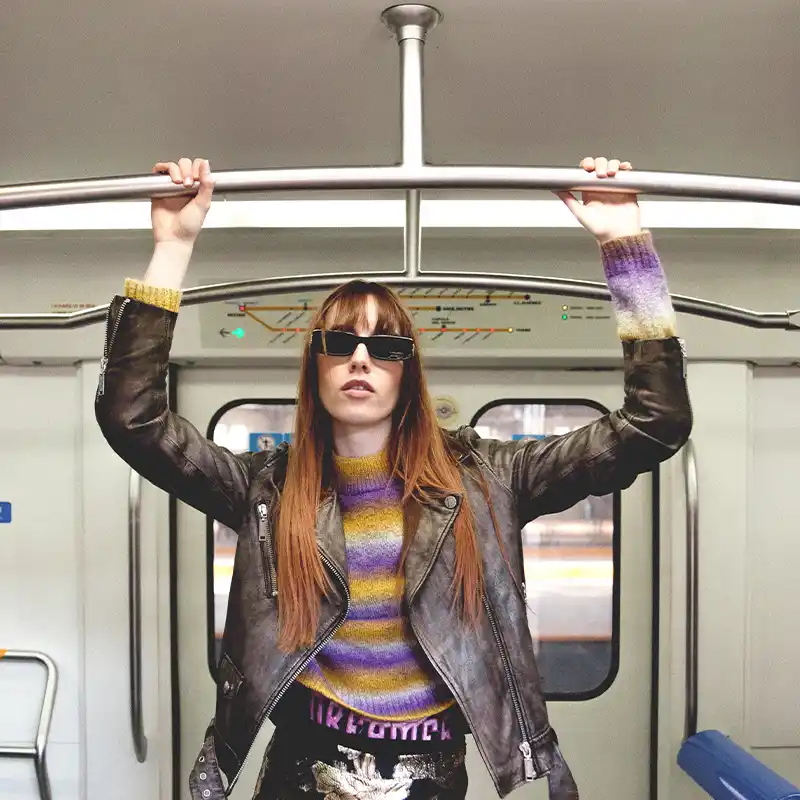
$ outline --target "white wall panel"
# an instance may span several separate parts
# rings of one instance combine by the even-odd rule
[[[0,648],[45,651],[55,662],[60,673],[47,761],[53,785],[53,800],[71,800],[79,796],[82,752],[80,741],[81,715],[81,667],[82,637],[79,535],[81,513],[79,493],[75,490],[80,478],[79,438],[81,431],[78,376],[74,368],[22,368],[0,367],[0,500],[12,503],[12,523],[0,525]],[[0,741],[32,741],[44,686],[43,670],[34,665],[0,662]],[[0,758],[0,796],[7,800],[26,800],[37,797],[32,762],[12,762]]]
[[[750,741],[753,747],[800,747],[800,691],[797,686],[800,673],[800,600],[798,596],[798,569],[800,565],[800,523],[796,512],[800,480],[800,369],[757,369],[754,384],[752,463],[752,495],[749,534],[750,641],[749,646],[749,723]],[[799,749],[793,752],[800,763]]]

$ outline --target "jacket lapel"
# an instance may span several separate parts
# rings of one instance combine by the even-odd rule
[[[337,495],[333,491],[323,499],[318,508],[316,526],[316,537],[318,546],[321,551],[333,564],[349,587],[348,571],[345,541],[342,518]]]
[[[407,601],[410,605],[430,571],[437,557],[446,536],[450,531],[463,499],[460,494],[450,494],[436,498],[421,508],[419,523],[410,544],[405,563],[405,590]]]

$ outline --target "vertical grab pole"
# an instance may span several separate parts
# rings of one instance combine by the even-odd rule
[[[699,501],[698,478],[696,454],[693,442],[689,440],[684,447],[683,454],[686,501],[686,569],[687,575],[686,618],[686,698],[684,738],[687,739],[697,733],[698,715],[698,653],[699,631]]]
[[[427,33],[438,25],[443,15],[433,7],[417,4],[404,4],[385,9],[381,18],[397,38],[400,49],[401,87],[401,122],[402,166],[415,168],[424,165],[423,96],[423,59],[424,45]],[[421,249],[421,198],[419,189],[407,189],[406,194],[404,239],[404,274],[415,279],[420,273]]]
[[[129,482],[128,524],[129,534],[129,576],[129,634],[130,704],[132,735],[135,754],[138,762],[143,763],[147,756],[147,740],[144,732],[142,696],[143,692],[142,681],[141,566],[141,476],[131,468]]]

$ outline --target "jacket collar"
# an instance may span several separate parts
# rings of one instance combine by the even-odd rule
[[[409,606],[429,573],[447,535],[451,529],[463,501],[463,495],[453,493],[441,496],[422,507],[419,522],[408,551],[405,564],[405,593]]]
[[[339,506],[338,497],[335,492],[330,492],[323,499],[318,508],[316,526],[316,537],[318,546],[323,555],[331,562],[349,587],[349,582],[345,540],[342,517]]]

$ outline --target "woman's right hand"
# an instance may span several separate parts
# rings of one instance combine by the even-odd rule
[[[158,162],[153,169],[153,173],[167,173],[178,186],[190,187],[199,180],[199,190],[195,196],[153,198],[151,204],[151,220],[156,244],[175,242],[192,247],[201,229],[210,206],[214,187],[214,182],[208,160],[183,158],[176,162]]]

